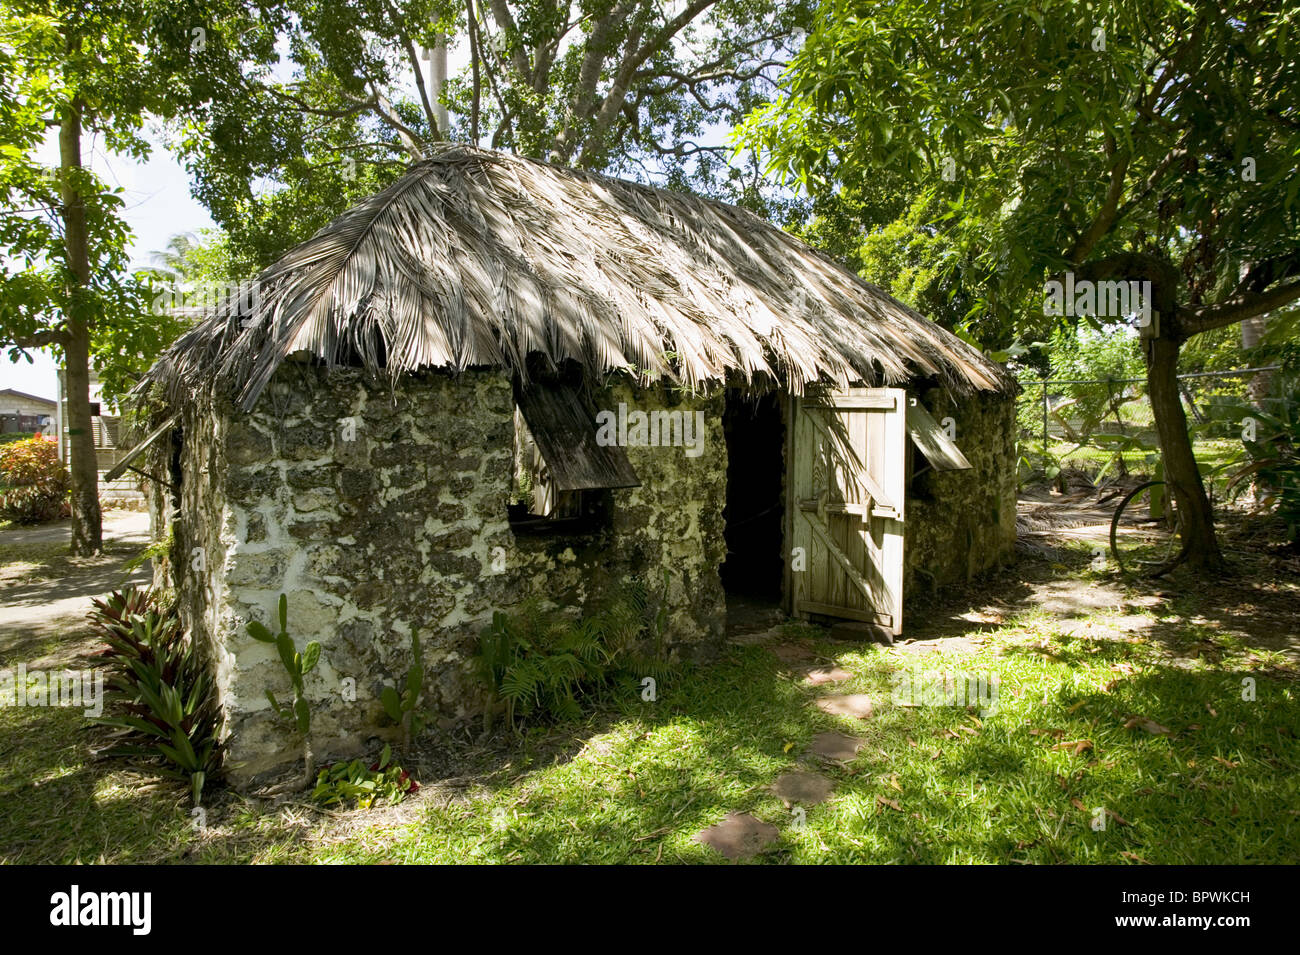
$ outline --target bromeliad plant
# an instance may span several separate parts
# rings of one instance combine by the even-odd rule
[[[108,647],[101,655],[109,668],[108,683],[120,692],[121,715],[98,718],[97,722],[119,731],[104,755],[146,758],[172,764],[159,770],[163,775],[189,782],[193,803],[199,806],[206,781],[220,764],[220,748],[218,743],[219,713],[205,666],[191,639],[184,633],[174,607],[164,607],[154,592],[129,587],[101,600],[94,600],[90,620]]]
[[[409,753],[412,739],[419,736],[424,727],[424,716],[418,709],[425,673],[423,665],[418,632],[412,632],[413,661],[407,671],[404,688],[399,692],[395,687],[385,687],[381,693],[381,701],[386,715],[401,727],[403,739],[403,752]]]
[[[368,767],[360,759],[337,763],[322,769],[316,778],[316,785],[311,795],[312,802],[324,807],[340,805],[346,802],[354,802],[357,808],[368,809],[379,799],[386,799],[393,804],[399,803],[409,794],[416,792],[421,787],[405,770],[392,760],[391,747],[386,744],[378,761]]]
[[[249,621],[245,628],[255,640],[275,645],[281,662],[290,679],[293,693],[293,704],[282,705],[270,689],[266,689],[266,695],[275,714],[281,719],[291,724],[302,737],[305,774],[309,786],[314,775],[314,758],[310,739],[311,709],[305,695],[304,676],[317,666],[321,653],[321,645],[315,641],[309,642],[302,652],[298,652],[287,630],[287,596],[281,593],[278,604],[279,633],[273,633],[260,621]]]

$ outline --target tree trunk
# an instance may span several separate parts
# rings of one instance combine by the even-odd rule
[[[1268,329],[1268,315],[1264,314],[1245,319],[1241,324],[1241,343],[1244,350],[1248,350],[1257,346]],[[1249,379],[1247,386],[1251,401],[1257,408],[1268,397],[1271,389],[1271,372],[1258,372]]]
[[[1185,413],[1179,395],[1177,371],[1180,342],[1176,337],[1158,336],[1148,340],[1146,348],[1148,389],[1160,442],[1166,483],[1170,484],[1176,504],[1183,547],[1187,554],[1186,562],[1193,570],[1222,572],[1225,566],[1216,538],[1211,508],[1192,449]]]
[[[71,554],[82,556],[99,553],[102,545],[102,527],[98,491],[98,473],[89,401],[90,369],[90,266],[85,208],[81,193],[81,102],[74,99],[64,111],[60,125],[61,193],[68,278],[65,293],[66,320],[65,363],[65,406],[67,410],[70,457],[72,535]]]

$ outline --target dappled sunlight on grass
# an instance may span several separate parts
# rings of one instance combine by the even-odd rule
[[[781,838],[760,859],[794,862],[1059,863],[1288,861],[1300,850],[1299,794],[1293,782],[1300,729],[1289,683],[1261,674],[1257,701],[1241,700],[1239,676],[1224,669],[1172,667],[1139,643],[1061,639],[1030,630],[1030,638],[959,654],[935,651],[913,660],[903,651],[819,645],[856,678],[836,692],[867,692],[880,702],[876,716],[864,723],[826,716],[808,705],[816,693],[782,676],[772,656],[749,648],[715,669],[691,675],[679,693],[702,704],[688,716],[681,701],[664,715],[619,727],[617,744],[606,754],[537,770],[515,784],[456,806],[431,810],[421,824],[399,831],[397,845],[375,850],[373,856],[409,861],[721,861],[690,837],[731,810],[748,812],[781,828]],[[852,766],[820,768],[837,786],[826,804],[807,808],[804,825],[766,789],[775,776],[793,766],[814,732],[832,728],[857,731],[867,744]],[[914,664],[927,670],[996,673],[1002,680],[996,707],[983,717],[968,707],[890,705],[890,672]],[[1162,731],[1148,733],[1134,716]],[[1022,619],[1008,633],[1024,633]]]
[[[829,686],[805,686],[797,669],[762,646],[735,647],[715,666],[687,668],[660,685],[657,702],[643,702],[635,685],[609,689],[585,723],[541,728],[502,740],[448,788],[431,778],[419,797],[385,811],[320,812],[295,801],[275,806],[213,789],[205,831],[194,828],[183,792],[111,765],[90,762],[81,714],[59,709],[0,709],[0,859],[24,861],[718,863],[722,857],[693,838],[733,810],[777,826],[780,836],[753,861],[783,863],[1179,863],[1294,862],[1300,855],[1300,683],[1282,655],[1163,609],[1149,613],[1152,626],[1096,638],[1078,629],[1113,610],[1102,606],[1067,619],[1030,607],[993,626],[971,627],[959,642],[934,639],[891,647],[830,642],[817,628],[786,627],[783,636],[813,649],[819,666],[841,666],[852,678]],[[997,677],[997,697],[983,708],[895,697],[900,672]],[[825,803],[801,808],[785,805],[768,787],[792,768],[819,773],[834,784]],[[863,748],[849,764],[815,762],[807,753],[815,735],[830,729],[857,736]],[[868,694],[876,712],[867,720],[827,715],[812,704],[825,693]]]

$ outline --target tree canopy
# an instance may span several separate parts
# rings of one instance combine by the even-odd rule
[[[1296,23],[1300,10],[1293,2],[1267,7],[1243,2],[1191,5],[1178,0],[1109,0],[1102,2],[972,0],[956,5],[938,0],[830,0],[819,7],[815,28],[790,67],[788,93],[752,115],[737,136],[815,194],[828,193],[879,169],[938,199],[929,226],[946,232],[954,249],[949,268],[965,268],[980,291],[972,313],[991,313],[1011,328],[1042,325],[1045,280],[1066,274],[1086,282],[1149,282],[1157,322],[1147,332],[1148,378],[1167,470],[1188,523],[1183,537],[1195,562],[1220,566],[1209,507],[1191,451],[1175,379],[1179,347],[1191,336],[1240,322],[1300,299],[1300,108],[1297,104]]]
[[[219,26],[207,29],[204,40],[211,51],[240,50],[244,75],[173,132],[175,145],[188,159],[199,198],[228,233],[235,254],[246,257],[245,271],[261,266],[394,178],[438,140],[470,142],[577,167],[725,197],[752,206],[766,201],[757,164],[734,164],[723,137],[734,124],[777,92],[780,72],[812,17],[810,0],[697,0],[669,7],[646,0],[520,0],[371,0],[329,5],[290,1],[252,5],[240,34]],[[448,35],[467,49],[469,64],[447,82],[440,102],[430,84],[428,56]],[[446,129],[439,128],[439,103],[451,109]]]

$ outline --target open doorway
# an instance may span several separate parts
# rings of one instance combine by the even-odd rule
[[[779,619],[783,595],[784,449],[785,435],[781,395],[774,391],[754,396],[734,389],[727,391],[723,421],[728,455],[726,500],[724,509],[727,556],[720,570],[721,581],[728,598],[728,630],[764,629]]]

